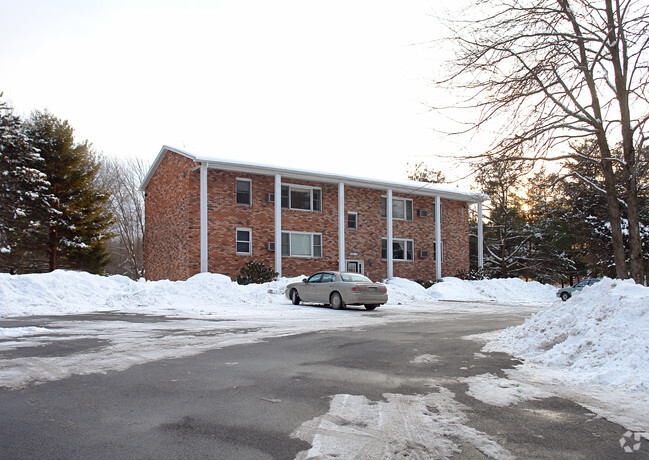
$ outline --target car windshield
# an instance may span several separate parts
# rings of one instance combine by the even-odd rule
[[[359,274],[351,273],[342,273],[341,276],[342,280],[346,282],[371,282],[371,280],[363,275]]]

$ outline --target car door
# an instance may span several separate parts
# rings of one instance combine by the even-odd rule
[[[315,290],[316,298],[315,302],[322,303],[324,304],[329,302],[329,298],[335,282],[335,275],[332,273],[324,273],[320,279],[318,284]]]
[[[299,288],[298,292],[302,300],[308,302],[317,302],[316,291],[320,283],[319,283],[323,273],[316,273],[310,277],[304,285]]]

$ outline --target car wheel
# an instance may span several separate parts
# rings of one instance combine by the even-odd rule
[[[333,292],[330,297],[330,304],[332,308],[337,310],[345,308],[345,304],[339,292]]]
[[[299,305],[300,303],[300,298],[298,293],[296,289],[292,289],[290,293],[290,298],[291,300],[293,305]]]
[[[571,296],[568,292],[562,292],[560,296],[561,300],[563,301],[567,301]]]
[[[366,310],[371,311],[376,309],[379,305],[370,305],[366,304],[365,306]]]

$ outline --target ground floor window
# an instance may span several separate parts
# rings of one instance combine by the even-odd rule
[[[393,250],[392,252],[393,256],[393,260],[406,260],[410,261],[414,260],[414,241],[410,239],[403,239],[393,238]],[[387,250],[387,238],[382,238],[382,259],[387,260],[388,255]]]
[[[236,228],[236,253],[243,255],[251,255],[251,236],[252,230],[247,228]]]
[[[282,256],[293,257],[311,257],[318,258],[322,257],[322,235],[318,233],[296,232],[282,232],[281,239],[282,237]]]

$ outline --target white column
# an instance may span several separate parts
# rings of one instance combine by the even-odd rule
[[[274,218],[275,224],[275,270],[281,278],[282,274],[282,250],[281,231],[282,227],[281,220],[281,174],[275,174],[275,186],[274,190],[275,200]]]
[[[207,203],[207,163],[204,162],[200,164],[200,270],[202,274],[208,271],[208,226]]]
[[[344,183],[340,181],[338,188],[338,221],[339,243],[339,271],[346,271],[345,248],[345,224]]]
[[[442,249],[443,251],[441,240],[441,201],[439,196],[435,196],[435,235],[436,249],[435,253],[436,275],[436,279],[442,279]]]
[[[393,222],[392,191],[390,188],[387,193],[386,207],[387,219],[387,278],[390,279],[394,277],[393,270]]]
[[[477,230],[478,238],[478,268],[482,269],[484,264],[484,253],[483,255],[484,247],[483,249],[484,242],[483,229],[482,206],[482,202],[478,202]]]

